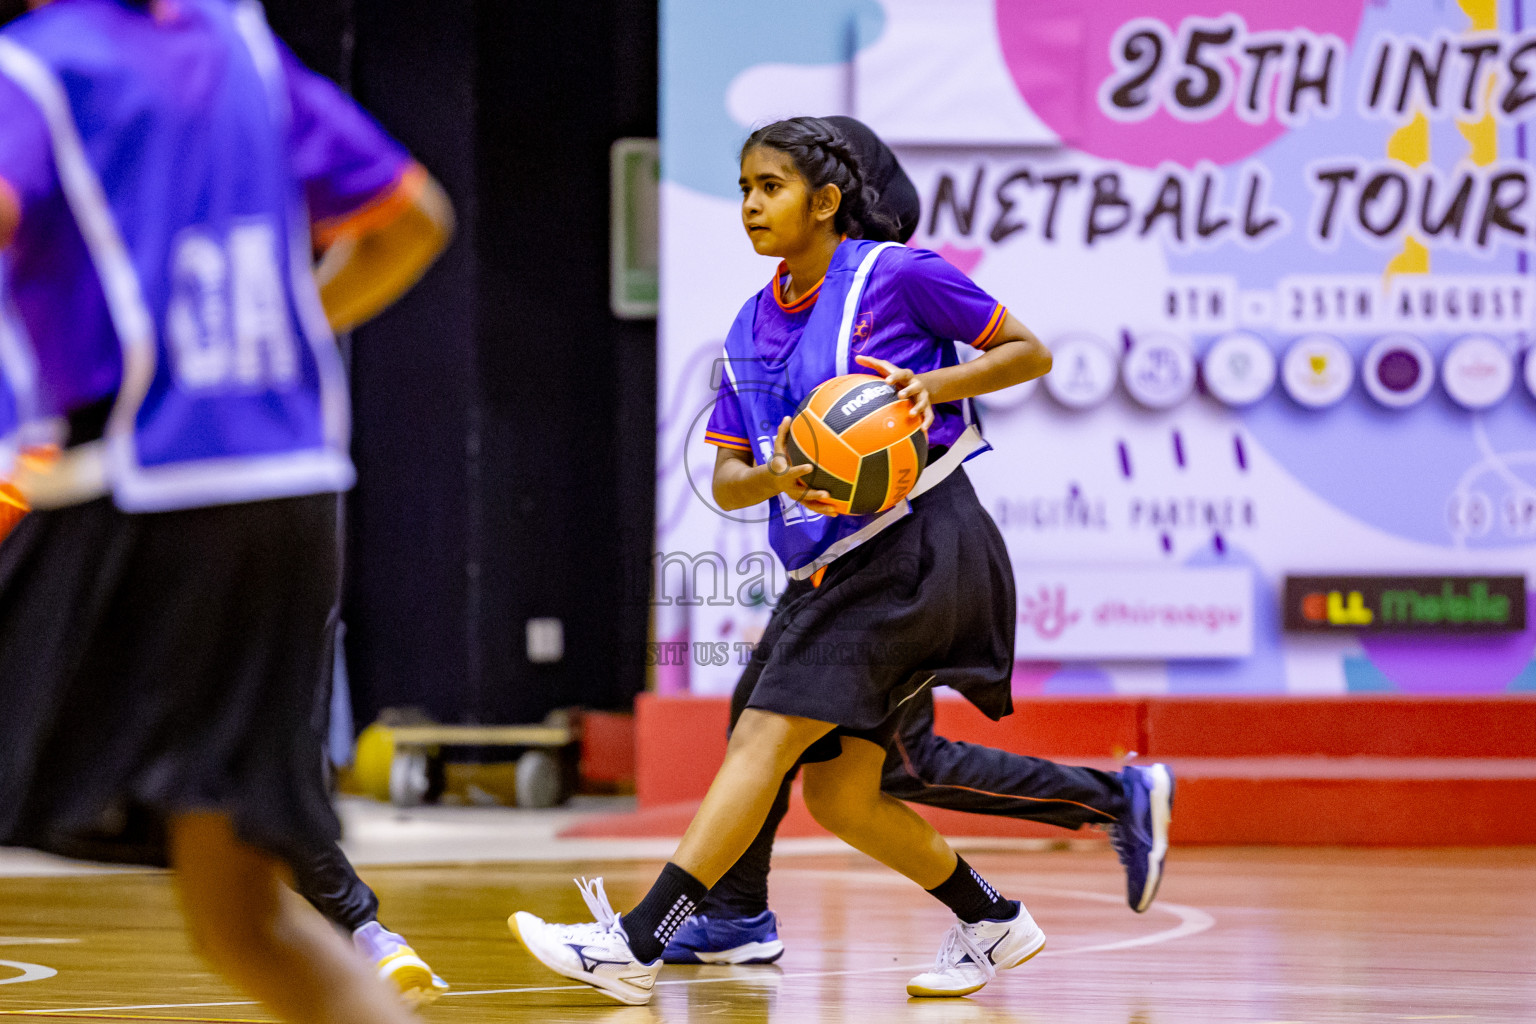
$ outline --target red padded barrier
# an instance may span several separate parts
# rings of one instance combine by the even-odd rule
[[[681,836],[699,807],[699,800],[642,809],[638,812],[585,818],[561,831],[561,838],[676,838]],[[1107,835],[1097,831],[1066,832],[1051,826],[1009,819],[980,816],[934,808],[916,807],[945,836],[1026,838],[1058,841],[1072,839],[1107,842]],[[788,812],[777,835],[782,838],[831,837],[806,810],[797,786]]]
[[[1112,697],[1025,698],[1011,718],[994,724],[962,700],[939,700],[936,710],[936,731],[948,737],[1076,763],[1117,758],[1130,750],[1171,762],[1178,778],[1173,837],[1178,844],[1475,845],[1536,843],[1536,697],[1428,698],[1384,696],[1329,698]],[[679,835],[725,754],[728,702],[723,698],[644,696],[636,706],[638,815],[595,820],[578,827],[583,835]],[[947,835],[1085,837],[1004,819],[924,809]],[[784,835],[820,834],[797,799]]]
[[[729,701],[719,697],[667,696],[645,693],[636,700],[636,794],[642,808],[701,800],[724,758],[729,720]]]
[[[1145,702],[1138,698],[1020,699],[1014,715],[995,723],[962,699],[936,700],[936,731],[947,737],[1053,758],[1119,758],[1141,746]],[[724,757],[730,705],[724,697],[665,696],[649,693],[640,695],[636,704],[637,792],[641,806],[650,807],[701,799]]]
[[[1309,778],[1246,777],[1235,773],[1227,777],[1190,778],[1179,782],[1171,839],[1176,845],[1224,845],[1469,846],[1536,844],[1536,818],[1522,808],[1536,807],[1536,773],[1523,779],[1361,777]]]
[[[633,784],[636,776],[636,731],[634,715],[609,712],[584,711],[581,715],[582,739],[579,774],[588,782],[614,786],[625,786]]]
[[[1146,699],[1146,755],[1155,757],[1286,756],[1306,755],[1408,757],[1536,757],[1536,700],[1521,696],[1478,698],[1381,696],[1300,698],[1205,698],[1163,697]]]
[[[1130,752],[1143,750],[1145,742],[1143,726],[1146,701],[1141,698],[1064,697],[1060,698],[1016,698],[1014,714],[994,723],[964,699],[940,699],[935,701],[935,731],[942,736],[1054,759],[1067,758],[1120,758]]]

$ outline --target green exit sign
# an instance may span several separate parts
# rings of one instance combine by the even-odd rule
[[[659,147],[656,138],[623,138],[613,143],[610,156],[611,177],[610,304],[613,314],[620,319],[644,319],[657,317],[659,290]]]

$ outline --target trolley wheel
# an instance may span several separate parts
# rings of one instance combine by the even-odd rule
[[[430,758],[426,752],[415,749],[396,750],[391,763],[388,794],[390,802],[400,808],[419,806],[423,803],[431,787]]]
[[[535,749],[523,753],[516,762],[515,781],[516,806],[524,808],[551,808],[563,803],[566,797],[564,769],[559,758],[550,751]]]

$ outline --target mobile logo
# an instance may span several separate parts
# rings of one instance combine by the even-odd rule
[[[1518,632],[1526,629],[1528,597],[1525,576],[1457,575],[1449,576],[1288,576],[1285,581],[1284,628],[1294,632],[1331,632],[1335,631],[1460,633],[1465,632]]]

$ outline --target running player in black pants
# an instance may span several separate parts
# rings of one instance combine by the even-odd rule
[[[934,734],[933,694],[926,688],[909,705],[899,733],[889,749],[883,771],[882,791],[901,800],[962,811],[1037,821],[1069,829],[1098,824],[1109,830],[1126,872],[1128,903],[1139,913],[1150,907],[1160,882],[1172,801],[1172,779],[1164,765],[1130,766],[1114,774],[947,739]],[[788,809],[793,773],[786,777],[762,831],[732,869],[715,884],[702,906],[677,932],[662,956],[667,963],[767,963],[783,954],[775,917],[768,907],[768,877],[774,837]],[[890,150],[866,125],[850,117],[828,118],[845,136],[874,188],[887,219],[898,226],[895,240],[906,243],[922,217],[918,193]],[[745,671],[732,700],[732,728],[749,701],[757,674]]]
[[[399,989],[409,1003],[419,1005],[430,1003],[447,991],[449,987],[405,941],[403,937],[384,927],[378,920],[379,901],[372,889],[362,881],[339,846],[332,845],[329,850],[293,865],[295,889],[333,924],[350,935],[355,946],[372,964],[381,978]]]
[[[449,990],[449,986],[399,934],[388,929],[378,921],[379,901],[375,893],[359,876],[340,846],[332,842],[328,848],[318,850],[292,865],[294,888],[334,926],[349,936],[355,948],[371,963],[380,978],[399,990],[404,999],[413,1006],[429,1005]],[[317,739],[327,735],[331,708],[331,686],[322,687],[311,720]],[[340,608],[333,608],[327,630],[332,647],[329,665],[336,665],[334,645],[339,632]]]

